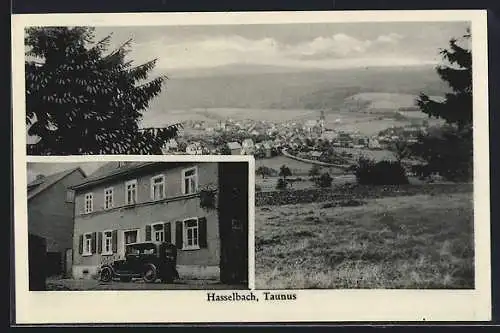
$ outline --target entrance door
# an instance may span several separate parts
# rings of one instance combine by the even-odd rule
[[[73,253],[72,249],[67,249],[65,253],[65,260],[64,265],[65,270],[64,271],[65,277],[71,277],[72,275],[72,269]]]

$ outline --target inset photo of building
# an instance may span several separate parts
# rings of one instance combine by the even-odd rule
[[[249,162],[166,162],[114,161],[76,163],[72,162],[28,163],[28,218],[30,290],[107,290],[162,289],[248,289]]]

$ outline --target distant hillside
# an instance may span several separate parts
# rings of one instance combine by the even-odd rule
[[[387,68],[386,67],[337,70],[307,70],[299,72],[283,68],[274,68],[266,67],[262,72],[255,68],[250,68],[243,66],[239,71],[232,68],[217,69],[171,75],[165,90],[150,106],[157,111],[178,109],[223,107],[234,108],[267,108],[290,109],[319,109],[334,110],[344,106],[345,99],[354,95],[368,92],[418,95],[421,91],[431,95],[442,95],[449,89],[439,78],[431,66],[421,67]],[[192,77],[197,73],[200,77]]]

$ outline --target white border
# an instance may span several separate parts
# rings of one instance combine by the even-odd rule
[[[16,265],[16,323],[128,323],[229,322],[276,322],[291,321],[300,322],[333,321],[474,321],[491,319],[489,182],[489,169],[487,37],[486,10],[453,10],[449,11],[390,11],[320,12],[185,13],[66,14],[16,15],[12,17],[13,110],[15,223]],[[28,292],[26,205],[26,162],[60,161],[66,158],[48,157],[25,157],[24,26],[70,25],[119,26],[264,24],[338,22],[420,22],[424,23],[434,21],[471,21],[473,55],[474,155],[474,169],[475,269],[476,290],[317,290],[297,291],[298,301],[280,303],[266,302],[207,302],[205,291],[184,291],[180,293],[151,291],[119,292],[115,291],[55,292]],[[131,156],[82,156],[80,161],[93,161],[130,160]],[[213,157],[193,156],[163,156],[160,160],[181,161],[201,158],[213,161]],[[254,185],[250,187],[250,221],[254,220]],[[250,285],[254,287],[254,257],[249,257]],[[139,297],[147,297],[148,307],[128,307],[127,304],[136,304]],[[253,254],[254,226],[250,222],[249,238],[250,254]],[[142,161],[158,160],[159,156],[141,156],[136,158]],[[217,156],[217,161],[234,160],[235,156]],[[252,185],[254,175],[249,176]],[[96,308],[96,299],[100,306]]]

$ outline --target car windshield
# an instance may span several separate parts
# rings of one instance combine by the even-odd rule
[[[154,254],[155,252],[155,246],[152,244],[146,244],[144,245],[139,245],[127,246],[126,253],[126,254],[133,255],[141,255]]]

